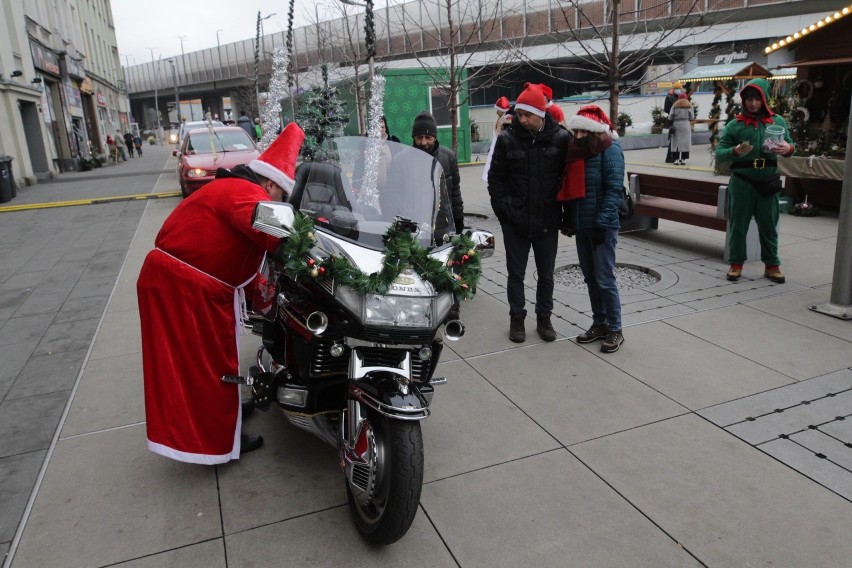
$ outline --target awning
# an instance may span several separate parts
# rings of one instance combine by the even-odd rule
[[[750,78],[763,77],[768,78],[772,76],[771,72],[759,64],[752,62],[737,62],[737,63],[703,66],[698,67],[690,71],[679,79],[682,82],[710,81],[725,80],[736,78]]]
[[[815,66],[828,65],[849,63],[852,62],[852,57],[838,57],[840,58],[817,59],[803,60],[790,63],[786,65],[800,67]]]
[[[772,77],[769,78],[773,80],[789,79],[793,79],[797,77],[797,68],[793,66],[794,67],[788,67],[776,68],[772,70]]]

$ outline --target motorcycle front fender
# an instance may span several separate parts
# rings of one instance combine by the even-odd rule
[[[404,394],[398,390],[390,391],[382,388],[377,381],[367,380],[369,381],[349,382],[348,397],[359,402],[381,414],[391,419],[400,420],[423,420],[430,415],[429,403],[425,396],[416,388],[410,388],[409,392]]]

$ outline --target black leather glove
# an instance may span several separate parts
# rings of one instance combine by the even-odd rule
[[[590,238],[594,246],[598,246],[603,244],[605,239],[606,233],[604,229],[595,228],[588,231]]]

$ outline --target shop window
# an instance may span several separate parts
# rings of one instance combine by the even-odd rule
[[[451,109],[450,103],[451,99],[450,94],[450,90],[448,86],[432,86],[430,89],[430,98],[431,112],[439,128],[452,126]],[[457,122],[456,126],[458,126],[458,119],[459,113],[457,113]]]

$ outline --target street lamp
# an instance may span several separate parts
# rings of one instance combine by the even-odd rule
[[[159,65],[155,63],[153,48],[148,48],[151,53],[152,67],[154,67],[154,84],[155,106],[157,121],[157,138],[159,145],[162,145],[161,119],[158,104],[158,87],[159,69]]]
[[[180,102],[178,92],[178,87],[175,60],[171,58],[166,61],[172,64],[173,75],[174,91],[176,109],[177,123],[179,129],[182,121],[180,107]]]
[[[184,40],[188,37],[184,35],[178,35],[174,37],[179,39],[181,43],[182,63],[183,69],[184,74],[186,69],[184,46]],[[191,120],[194,120],[194,116],[192,98],[189,102],[190,115]]]

